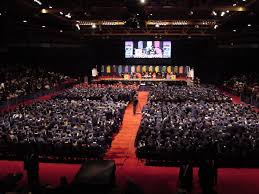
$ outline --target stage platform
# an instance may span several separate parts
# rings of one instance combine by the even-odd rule
[[[165,82],[169,84],[176,85],[190,85],[188,84],[192,82],[190,79],[186,78],[168,79],[158,79],[160,78],[147,79],[143,78],[139,79],[135,78],[131,79],[118,78],[114,78],[110,77],[111,78],[106,77],[102,77],[97,79],[92,80],[93,83],[109,84],[121,82],[122,83],[137,83],[142,84],[140,83],[150,84],[154,83]]]

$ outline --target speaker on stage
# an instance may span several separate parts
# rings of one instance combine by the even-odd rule
[[[96,190],[112,188],[115,184],[115,173],[116,169],[115,162],[112,160],[91,160],[84,162],[81,166],[81,167],[77,173],[72,183],[73,188],[80,189],[81,191],[90,188]]]

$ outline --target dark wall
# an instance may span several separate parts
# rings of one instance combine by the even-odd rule
[[[8,63],[17,64],[23,64],[35,66],[40,66],[44,67],[49,70],[57,72],[61,72],[70,75],[81,76],[85,75],[90,74],[90,70],[92,69],[91,62],[93,56],[91,52],[88,48],[83,46],[77,47],[69,47],[64,48],[60,48],[36,47],[21,47],[9,48],[9,56]]]
[[[93,66],[105,64],[117,65],[130,63],[124,59],[124,41],[120,40],[105,40],[101,39],[97,40],[86,41],[76,45],[47,45],[45,44],[41,45],[37,44],[30,47],[27,45],[16,45],[9,47],[8,53],[9,57],[6,57],[6,63],[10,64],[15,63],[23,64],[42,65],[51,70],[58,71],[71,75],[90,75]],[[172,40],[172,59],[168,64],[177,65],[188,65],[195,68],[195,75],[201,78],[202,81],[207,82],[213,82],[222,80],[228,75],[239,72],[258,72],[258,48],[234,48],[230,46],[227,48],[222,48],[213,40],[199,40],[187,39],[185,40]],[[161,61],[161,63],[156,61],[156,64],[166,64]],[[3,56],[2,61],[5,61]]]

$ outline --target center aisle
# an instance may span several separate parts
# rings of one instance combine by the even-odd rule
[[[127,106],[129,107],[126,108],[121,128],[119,132],[115,137],[113,141],[110,149],[106,154],[104,158],[106,159],[115,160],[116,164],[116,166],[121,166],[125,165],[125,162],[127,162],[127,166],[131,164],[131,165],[135,166],[137,163],[137,157],[136,159],[134,144],[136,135],[142,118],[141,111],[143,107],[147,102],[148,96],[148,92],[139,92],[138,95],[138,100],[137,113],[135,116],[133,113],[133,107],[132,103]]]
[[[135,149],[134,145],[136,136],[139,128],[142,116],[141,111],[143,107],[147,102],[148,96],[148,92],[138,92],[138,102],[137,113],[135,116],[133,113],[133,106],[131,103],[126,109],[123,121],[121,128],[119,132],[115,137],[112,143],[110,150],[105,155],[104,159],[111,160],[115,160],[116,166],[116,177],[117,185],[125,189],[130,183],[131,190],[133,189],[136,194],[140,191],[146,194],[153,194],[160,193],[160,194],[175,193],[176,192],[178,173],[178,168],[170,167],[171,168],[145,166],[144,163],[138,160],[135,153]],[[135,185],[132,188],[132,184]]]

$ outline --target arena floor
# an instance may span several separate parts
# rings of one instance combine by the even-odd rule
[[[134,143],[136,135],[141,118],[141,113],[133,115],[133,108],[131,104],[127,107],[122,126],[119,132],[113,140],[111,148],[106,155],[104,159],[111,159],[115,160],[117,168],[116,172],[117,174],[117,184],[122,191],[130,181],[132,183],[146,194],[166,194],[170,193],[172,194],[177,193],[178,176],[179,168],[175,167],[157,167],[145,166],[144,163],[138,160],[135,155]],[[218,184],[216,189],[219,194],[255,194],[259,193],[259,186],[258,182],[259,178],[259,169],[255,168],[220,168],[218,171]],[[72,164],[40,163],[40,180],[42,184],[50,184],[56,186],[59,184],[59,178],[62,176],[67,176],[68,181],[72,181],[74,176],[80,167],[80,164]],[[23,168],[23,162],[19,161],[10,161],[2,160],[0,163],[0,177],[10,173],[21,172],[25,174],[20,184],[26,183],[26,174]],[[137,112],[140,112],[142,106],[147,102],[148,92],[139,92],[139,105]],[[193,193],[196,194],[200,193],[198,178],[198,169],[194,167],[194,186]],[[239,98],[233,96],[233,103],[240,103]]]

